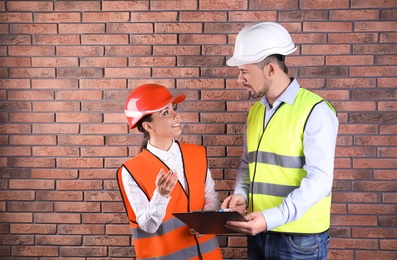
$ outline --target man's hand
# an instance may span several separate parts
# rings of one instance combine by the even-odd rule
[[[225,199],[221,206],[221,209],[225,209],[228,208],[233,209],[239,212],[240,214],[245,215],[247,212],[246,207],[247,209],[247,205],[246,200],[244,196],[240,194],[235,194],[230,196]]]
[[[238,221],[228,221],[226,225],[225,226],[230,229],[240,233],[248,234],[252,236],[253,236],[259,233],[266,231],[267,227],[267,224],[265,219],[262,213],[260,212],[253,212],[244,217],[248,220],[248,222]]]
[[[162,168],[156,178],[156,183],[155,181],[157,191],[161,196],[165,197],[169,197],[176,184],[178,179],[177,175],[174,171],[170,170],[170,171],[166,173]]]

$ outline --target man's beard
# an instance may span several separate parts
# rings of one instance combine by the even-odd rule
[[[249,93],[249,99],[256,99],[264,97],[268,92],[270,87],[270,83],[264,83],[263,87],[262,88],[259,92],[251,91]],[[253,89],[252,86],[251,88]]]

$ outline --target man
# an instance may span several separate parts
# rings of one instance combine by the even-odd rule
[[[242,29],[237,36],[233,56],[226,62],[230,66],[237,66],[240,71],[238,79],[250,93],[250,97],[261,98],[251,108],[248,114],[244,138],[244,150],[236,178],[234,194],[225,199],[221,208],[233,208],[247,215],[248,222],[229,221],[226,227],[248,235],[248,259],[327,259],[329,244],[328,230],[330,226],[331,189],[333,180],[334,160],[338,123],[335,110],[330,103],[319,96],[301,87],[295,79],[287,77],[288,69],[284,61],[285,56],[294,52],[296,48],[287,30],[279,24],[271,22],[257,22],[249,25]]]

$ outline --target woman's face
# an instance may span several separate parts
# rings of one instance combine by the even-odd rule
[[[181,119],[179,115],[176,111],[176,106],[171,103],[162,110],[152,114],[152,121],[147,123],[149,127],[150,138],[174,138],[179,136],[182,132],[181,125]]]

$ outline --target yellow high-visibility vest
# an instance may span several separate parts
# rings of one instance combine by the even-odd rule
[[[264,130],[265,106],[260,102],[256,102],[251,108],[248,115],[247,124],[247,149],[249,157],[250,193],[249,194],[249,212],[260,211],[279,206],[288,195],[295,189],[299,187],[302,180],[308,173],[302,168],[305,164],[305,159],[303,151],[303,139],[305,124],[312,110],[316,104],[325,101],[334,112],[336,113],[331,104],[312,92],[301,87],[292,105],[284,103],[278,108]],[[331,194],[328,195],[310,208],[300,219],[285,224],[270,231],[290,233],[321,233],[328,229],[330,225],[330,216]]]

